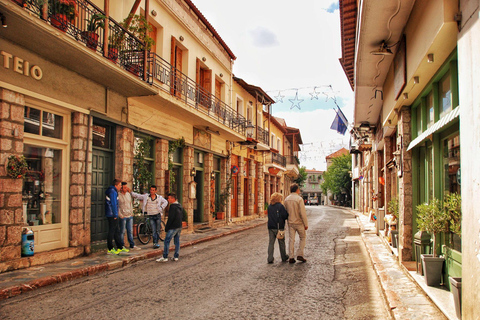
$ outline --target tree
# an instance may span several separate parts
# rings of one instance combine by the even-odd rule
[[[327,191],[329,191],[334,195],[340,196],[342,193],[346,194],[347,199],[349,199],[351,195],[351,179],[350,175],[351,169],[351,159],[350,155],[343,155],[332,159],[332,163],[324,174],[324,183],[321,185],[323,193],[327,195]]]
[[[299,168],[299,172],[298,177],[293,181],[300,186],[302,186],[306,179],[307,179],[307,175],[306,168],[307,167],[303,166]]]

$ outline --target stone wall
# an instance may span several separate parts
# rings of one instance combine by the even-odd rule
[[[168,140],[162,139],[156,139],[155,142],[155,184],[157,188],[158,193],[166,198],[166,186],[168,182],[166,180],[166,171],[168,171],[168,152],[169,144]]]
[[[14,155],[20,156],[23,154],[24,112],[25,99],[23,95],[8,90],[0,87],[0,101],[1,105],[0,114],[0,218],[0,263],[20,258],[21,256],[21,232],[24,225],[22,203],[22,179],[15,179],[7,176],[5,164],[9,156]]]
[[[182,206],[186,211],[188,215],[188,231],[193,233],[194,228],[193,224],[194,220],[193,209],[193,199],[190,199],[189,194],[190,183],[194,180],[193,179],[190,174],[190,170],[194,165],[194,149],[191,147],[185,147],[183,150],[183,196],[184,194]]]
[[[133,130],[122,126],[116,126],[115,157],[115,178],[127,182],[129,187],[132,188],[133,180],[133,173],[134,151],[134,134]]]

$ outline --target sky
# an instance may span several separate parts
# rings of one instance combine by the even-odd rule
[[[337,104],[351,123],[353,119],[353,94],[339,61],[341,57],[341,39],[338,1],[326,0],[301,0],[293,2],[289,0],[192,0],[237,58],[234,63],[233,70],[234,75],[251,84],[262,88],[276,103],[272,105],[272,115],[286,119],[287,126],[300,129],[303,143],[299,154],[300,164],[308,169],[326,170],[325,157],[343,147],[348,148],[349,134],[341,135],[330,128],[336,114],[333,107]]]

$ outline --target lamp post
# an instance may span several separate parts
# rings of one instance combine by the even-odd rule
[[[249,122],[246,127],[246,136],[250,138],[253,138],[253,134],[255,126],[250,122]]]

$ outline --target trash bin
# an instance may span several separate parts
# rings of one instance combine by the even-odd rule
[[[24,228],[22,231],[22,248],[21,255],[24,256],[33,256],[34,254],[34,234],[32,230],[28,228]]]

